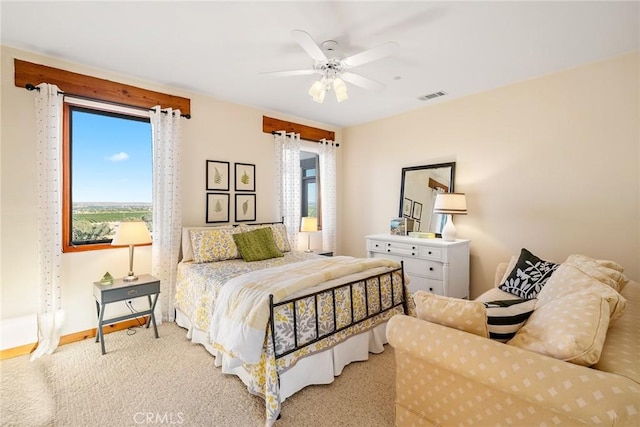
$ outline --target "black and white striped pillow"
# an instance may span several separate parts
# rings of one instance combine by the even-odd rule
[[[515,336],[516,332],[521,328],[529,317],[533,312],[537,299],[514,299],[512,300],[505,300],[485,302],[487,317],[487,323],[489,334],[489,338],[502,342],[506,342]]]

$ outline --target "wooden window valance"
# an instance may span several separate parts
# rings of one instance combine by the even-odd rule
[[[25,88],[29,84],[36,86],[42,83],[55,84],[62,91],[68,94],[103,101],[127,105],[142,108],[150,108],[159,105],[163,108],[179,109],[184,116],[190,117],[190,99],[148,90],[107,80],[46,66],[32,63],[14,58],[15,78],[15,86]]]
[[[305,140],[317,142],[321,141],[323,139],[335,141],[335,132],[290,122],[269,117],[263,115],[263,133],[272,133],[280,131],[292,132],[300,134],[300,138]]]

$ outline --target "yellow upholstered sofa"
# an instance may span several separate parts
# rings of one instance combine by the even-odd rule
[[[626,300],[624,311],[607,329],[598,363],[590,367],[584,366],[517,347],[462,330],[414,317],[399,315],[392,317],[387,328],[387,338],[395,350],[396,366],[396,426],[567,426],[580,425],[603,426],[640,426],[640,284],[630,280],[620,293]],[[511,297],[496,287],[477,299],[485,301]],[[499,265],[496,274],[496,284],[503,277],[507,264]],[[604,313],[608,315],[610,307],[603,303]],[[416,296],[416,305],[420,317],[420,301]]]

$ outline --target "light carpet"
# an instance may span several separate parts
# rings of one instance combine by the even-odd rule
[[[133,336],[121,331],[105,335],[106,355],[101,355],[99,344],[89,339],[59,347],[55,353],[32,362],[26,356],[0,361],[1,407],[0,426],[130,426],[153,425],[196,426],[264,426],[264,399],[250,394],[239,378],[223,374],[214,365],[214,358],[202,347],[187,340],[185,330],[172,323],[163,323],[158,329],[160,338],[154,340],[152,330],[136,328]],[[395,365],[392,348],[386,344],[383,354],[370,354],[369,361],[349,364],[332,384],[309,386],[287,399],[282,406],[282,418],[276,422],[276,427],[305,426],[390,426],[394,425]]]

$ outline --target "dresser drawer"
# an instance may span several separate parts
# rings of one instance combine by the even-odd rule
[[[412,294],[418,291],[423,291],[430,292],[435,294],[444,296],[444,289],[443,282],[438,280],[429,279],[424,277],[408,274],[410,281],[408,286],[409,290]]]
[[[406,272],[410,274],[414,274],[426,277],[433,279],[442,280],[443,276],[443,266],[441,263],[430,261],[415,259],[411,259],[403,258],[404,262],[404,268]]]
[[[160,283],[159,281],[150,283],[127,287],[120,287],[103,291],[101,301],[97,298],[99,303],[100,302],[104,304],[112,302],[125,300],[153,294],[159,293]]]
[[[443,260],[444,251],[440,248],[432,247],[426,247],[422,246],[424,247],[419,247],[419,257],[426,259],[434,260],[439,261]]]

